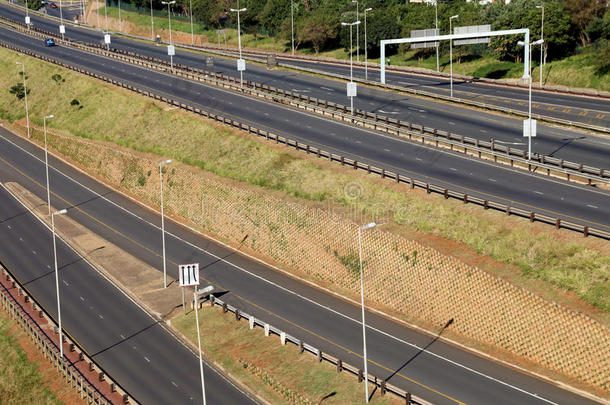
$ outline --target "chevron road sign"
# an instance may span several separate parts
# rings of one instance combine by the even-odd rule
[[[185,287],[199,285],[200,281],[199,280],[199,263],[193,263],[187,264],[179,265],[179,277],[180,287]]]

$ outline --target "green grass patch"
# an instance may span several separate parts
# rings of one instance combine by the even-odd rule
[[[16,327],[16,323],[7,316],[5,312],[0,311],[0,404],[22,405],[31,404],[63,404],[49,388],[45,386],[37,365],[28,360],[26,354],[23,350],[17,343],[13,334],[10,330]],[[19,329],[17,333],[22,333]]]
[[[382,213],[391,224],[393,231],[412,237],[414,231],[436,235],[468,246],[479,254],[491,257],[497,261],[518,266],[524,275],[517,283],[529,289],[529,279],[539,279],[567,291],[572,291],[580,298],[606,312],[610,312],[610,259],[608,244],[566,233],[560,237],[547,227],[548,232],[539,232],[525,221],[476,207],[395,187],[391,183],[374,180],[362,173],[341,170],[317,160],[290,153],[242,133],[183,112],[167,111],[151,100],[43,62],[25,58],[28,77],[30,116],[32,121],[42,126],[42,117],[52,111],[56,117],[47,123],[51,127],[78,136],[111,142],[137,150],[170,157],[212,172],[223,177],[245,182],[271,190],[277,190],[313,204],[339,203],[353,212],[378,217]],[[0,78],[0,117],[12,120],[24,118],[24,103],[8,92],[21,79],[15,61],[24,59],[9,51],[0,48],[0,67],[4,73]],[[344,191],[356,182],[361,192],[353,199]],[[59,83],[50,79],[56,73],[66,80]],[[79,100],[78,108],[70,104],[73,99]],[[489,271],[497,270],[488,266]]]
[[[324,404],[357,404],[364,403],[364,385],[358,382],[355,376],[345,373],[337,373],[335,367],[327,363],[319,363],[315,357],[309,354],[299,354],[298,348],[291,344],[282,347],[277,336],[265,337],[262,328],[250,330],[247,323],[243,320],[238,323],[232,313],[223,314],[221,308],[205,306],[199,310],[199,321],[201,330],[202,348],[206,356],[213,359],[251,388],[275,404],[292,403],[287,400],[290,394],[298,394],[314,403],[319,403],[325,396]],[[172,319],[172,325],[176,328],[192,342],[197,343],[195,317],[194,312],[190,311],[187,315],[181,314]],[[376,404],[394,404],[405,403],[389,395],[382,397],[377,392],[371,403]],[[245,365],[253,365],[265,373],[273,383],[266,383]],[[287,392],[283,395],[271,388],[272,385],[281,387]]]

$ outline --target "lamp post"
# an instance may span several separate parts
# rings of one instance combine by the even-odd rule
[[[193,20],[192,1],[193,0],[189,0],[190,8],[190,16],[191,34],[191,44],[193,47],[194,43],[194,35]]]
[[[352,28],[355,24],[357,27],[360,23],[360,20],[352,23],[347,23],[341,22],[342,26],[349,26],[350,30],[350,81],[347,87],[347,95],[350,99],[351,109],[351,113],[353,116],[354,112],[353,98],[355,95],[355,91],[356,85],[353,81],[353,53],[352,32]]]
[[[63,360],[63,337],[61,316],[60,297],[59,293],[58,270],[57,258],[56,245],[56,241],[54,219],[55,215],[62,215],[67,212],[66,208],[53,213],[51,216],[52,222],[53,245],[54,257],[54,264],[56,287],[57,301],[59,332],[59,340],[60,356]]]
[[[151,40],[154,41],[154,28],[153,11],[153,7],[152,0],[150,0],[150,4],[151,28]]]
[[[357,24],[356,28],[357,32],[356,38],[357,36],[357,47],[356,45],[357,53],[357,62],[359,62],[359,27]],[[359,4],[358,0],[352,0],[353,3],[356,3],[356,20],[359,21]]]
[[[199,353],[200,373],[202,389],[203,405],[206,405],[206,399],[204,377],[203,364],[202,355],[200,335],[200,329],[198,317],[198,302],[197,295],[204,295],[209,293],[213,290],[214,286],[209,286],[203,289],[204,290],[197,291],[197,286],[195,286],[194,297],[194,307],[195,311],[197,332]]]
[[[362,323],[363,345],[364,369],[365,395],[366,403],[369,403],[368,376],[368,363],[367,356],[366,335],[365,316],[364,295],[363,272],[362,249],[362,231],[372,228],[376,226],[376,222],[371,222],[371,223],[358,227],[359,256],[360,272],[361,296]]]
[[[528,138],[528,161],[531,160],[531,149],[532,129],[533,125],[532,120],[532,91],[531,62],[529,68],[529,91],[528,114],[528,118],[529,123],[528,130],[529,132],[527,136]],[[530,62],[531,60],[532,47],[535,45],[542,45],[544,42],[543,38],[539,40],[529,43]],[[524,46],[527,44],[523,41],[518,41],[518,45]]]
[[[293,57],[295,55],[294,36],[294,4],[293,0],[291,0],[291,41],[292,53]]]
[[[239,59],[237,64],[237,68],[240,73],[240,86],[244,87],[243,86],[243,72],[245,69],[245,60],[242,59],[241,37],[240,24],[240,12],[244,12],[247,11],[247,8],[241,8],[235,9],[231,8],[230,11],[233,12],[237,12],[238,22],[238,39],[239,55]],[[239,6],[239,0],[238,2],[238,8]]]
[[[26,11],[25,22],[27,27],[29,28],[30,24],[30,21],[29,12],[27,0],[25,0],[25,7]]]
[[[60,24],[59,28],[61,36],[62,36],[62,40],[64,40],[65,28],[63,21],[62,1],[60,0],[59,2],[60,20]]]
[[[24,89],[25,100],[26,116],[26,120],[27,132],[28,140],[30,137],[30,130],[29,117],[29,113],[27,95],[26,77],[25,72],[25,66],[23,62],[14,62],[18,65],[22,65],[22,70]]]
[[[453,97],[453,81],[452,60],[452,39],[450,39],[450,95],[452,99]],[[449,18],[450,28],[450,35],[452,35],[452,20],[457,18],[460,16],[458,15],[454,15]]]
[[[438,0],[435,0],[435,23],[436,35],[438,35]],[[437,41],[436,50],[436,58],[437,72],[440,72],[439,67],[439,44]]]
[[[540,72],[540,88],[542,88],[543,84],[542,79],[543,81],[543,60],[544,48],[545,48],[544,44],[543,44],[540,49],[540,64],[539,68]],[[544,7],[545,6],[541,5],[535,7],[542,10],[541,23],[541,40],[544,40]],[[531,57],[530,60],[531,62]]]
[[[104,4],[105,20],[106,34],[108,34],[109,30],[108,20],[107,11],[107,3],[105,3],[109,0],[104,0]]]
[[[118,0],[118,9],[119,27],[119,31],[122,32],[122,27],[121,10],[121,2],[122,1]]]
[[[175,2],[177,1],[173,0],[168,2],[164,1],[160,2],[164,5],[168,5],[168,11],[169,33],[169,38],[168,53],[170,57],[170,65],[172,72],[173,70],[173,56],[175,53],[174,47],[172,43],[171,17],[171,12],[170,7],[171,5],[177,3]]]
[[[173,161],[169,159],[164,161],[159,164],[160,184],[161,213],[162,240],[162,246],[163,266],[164,288],[167,288],[167,280],[166,259],[165,239],[164,218],[164,200],[163,187],[162,168]]]
[[[372,11],[372,8],[366,8],[364,11],[364,28],[365,44],[364,42],[365,48],[365,79],[368,80],[368,53],[367,32],[367,13],[368,11]]]
[[[50,216],[51,214],[50,196],[49,181],[48,158],[47,135],[46,124],[46,120],[49,119],[54,118],[54,115],[48,115],[43,118],[44,135],[45,151],[45,162],[46,174],[47,196],[48,212]]]

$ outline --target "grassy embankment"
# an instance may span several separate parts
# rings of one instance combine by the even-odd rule
[[[266,190],[298,198],[304,203],[315,205],[337,202],[346,208],[367,214],[376,213],[381,203],[392,216],[394,207],[408,207],[409,215],[391,218],[392,222],[386,229],[423,241],[440,250],[504,277],[551,300],[567,303],[593,315],[607,324],[610,307],[610,247],[606,241],[586,239],[566,231],[556,232],[544,225],[531,225],[524,220],[416,192],[363,174],[344,170],[319,160],[295,153],[182,112],[166,111],[154,102],[45,63],[28,59],[26,63],[31,91],[29,96],[30,116],[35,123],[42,125],[42,116],[52,110],[56,117],[49,122],[50,126],[81,137],[109,141],[138,150],[167,156],[212,172],[220,176],[259,186]],[[24,105],[7,91],[20,80],[16,54],[2,49],[0,53],[0,66],[6,74],[0,77],[0,118],[14,120],[24,118]],[[358,182],[363,194],[358,199],[345,198],[344,186]],[[572,302],[572,294],[603,311],[599,312],[577,300]],[[50,79],[55,74],[60,74],[66,81]],[[71,105],[75,98],[80,104]],[[571,293],[565,294],[554,287]]]
[[[18,344],[17,340],[23,333],[17,324],[9,317],[7,313],[0,309],[0,404],[63,404],[48,386],[50,381],[42,376],[38,365],[52,367],[43,359],[46,364],[31,362],[22,347]],[[65,389],[71,390],[66,384]]]
[[[236,322],[233,314],[223,314],[221,308],[204,305],[199,312],[199,322],[202,329],[201,335],[202,343],[208,356],[228,370],[239,379],[250,386],[260,387],[263,396],[274,404],[288,403],[317,404],[325,397],[323,404],[353,404],[364,403],[364,384],[358,384],[355,376],[344,373],[337,373],[335,367],[327,363],[319,363],[315,357],[307,354],[300,355],[297,347],[290,344],[282,347],[277,336],[266,337],[260,328],[251,331],[246,321]],[[192,310],[186,316],[182,313],[172,320],[172,325],[193,342],[197,342],[195,316]],[[396,404],[403,403],[397,398],[389,395],[382,397],[377,393],[371,403],[378,404]],[[301,402],[287,400],[291,394],[300,393]],[[267,374],[258,374],[258,369]],[[284,396],[279,393],[285,391]]]
[[[589,88],[610,91],[610,74],[600,75],[595,74],[594,60],[596,56],[592,48],[583,53],[547,63],[543,71],[543,80],[546,85],[556,85],[577,88]],[[506,61],[500,61],[490,56],[468,58],[468,61],[460,61],[457,54],[453,65],[454,73],[478,77],[498,79],[520,79],[523,73],[523,64]],[[261,35],[246,34],[242,33],[242,46],[249,48],[255,48],[277,52],[290,52],[289,42]],[[436,70],[436,56],[432,55],[421,60],[415,57],[415,51],[409,51],[403,54],[399,53],[391,56],[391,64],[395,66],[404,66]],[[146,36],[150,31],[150,16],[134,12],[122,10],[121,15],[122,19],[146,31]],[[216,44],[218,40],[216,30],[206,30],[201,26],[194,23],[194,33],[205,37],[209,43]],[[349,59],[349,54],[342,48],[323,51],[319,56],[341,59]],[[191,32],[190,23],[172,19],[172,30],[187,33]],[[155,29],[168,30],[168,18],[154,17]],[[235,29],[227,29],[227,44],[237,47],[237,33]],[[440,71],[446,73],[449,69],[449,57],[446,53],[440,57]],[[532,76],[537,79],[539,75],[538,59],[534,58]],[[118,20],[118,8],[108,8],[108,17]],[[313,54],[313,49],[304,46],[299,52],[305,54]],[[379,63],[379,58],[370,58],[370,63]],[[224,37],[220,36],[221,45],[224,41]],[[361,61],[365,60],[362,54]]]

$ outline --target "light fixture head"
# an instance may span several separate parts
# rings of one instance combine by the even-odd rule
[[[365,11],[371,11],[374,9],[370,8],[366,8]]]
[[[167,159],[167,160],[160,162],[160,164],[158,165],[163,166],[172,162],[172,159]]]
[[[54,115],[52,114],[50,115],[48,115],[43,118],[48,119],[54,118]]]
[[[62,215],[67,213],[67,209],[62,209],[57,211],[52,215]]]
[[[450,19],[451,21],[451,19],[455,19],[459,17],[459,15],[453,15],[455,16],[451,16]]]
[[[374,222],[372,222],[362,226],[361,229],[361,230],[365,230],[375,227],[377,224]]]
[[[520,46],[525,46],[525,42],[523,41],[519,41],[516,43]]]

